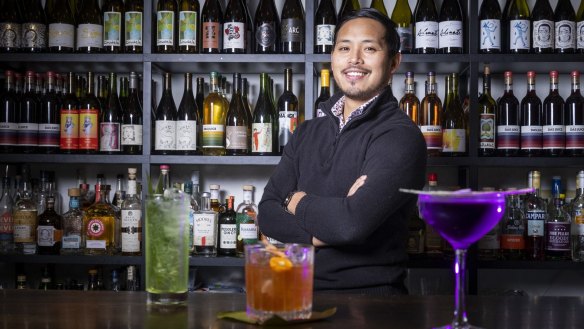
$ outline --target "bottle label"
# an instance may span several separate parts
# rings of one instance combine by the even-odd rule
[[[279,141],[280,147],[284,147],[289,141],[297,126],[298,122],[297,115],[298,117],[298,112],[294,111],[279,111]]]
[[[23,146],[38,146],[38,124],[34,123],[18,123],[18,145]]]
[[[156,41],[158,46],[174,46],[174,21],[175,19],[173,11],[157,11],[157,37]]]
[[[100,151],[121,151],[120,134],[120,124],[116,122],[101,122],[100,125]]]
[[[207,124],[202,126],[202,148],[224,148],[225,126],[220,124],[219,125]]]
[[[257,153],[272,152],[272,123],[252,123],[252,153]]]
[[[239,149],[248,150],[249,139],[248,130],[247,126],[226,126],[226,149]]]
[[[37,245],[41,247],[50,247],[55,246],[53,245],[60,240],[54,235],[56,235],[56,231],[57,231],[54,226],[49,226],[39,225],[37,228]]]
[[[13,213],[14,229],[14,243],[36,243],[36,239],[35,235],[36,231],[34,229],[37,224],[37,211],[24,211],[18,210]]]
[[[565,126],[561,125],[543,125],[543,130],[542,149],[565,149]]]
[[[520,140],[521,130],[520,126],[512,125],[498,125],[497,128],[497,135],[496,137],[497,149],[506,150],[504,149],[514,150],[518,150],[520,147]]]
[[[321,24],[316,26],[316,45],[319,46],[331,46],[333,45],[335,25],[327,24]]]
[[[466,131],[463,129],[443,129],[442,148],[442,152],[466,152]]]
[[[86,249],[106,249],[106,240],[86,240]]]
[[[523,235],[511,234],[502,234],[501,237],[501,243],[500,247],[501,249],[510,250],[521,250],[525,249],[525,239]]]
[[[14,228],[14,223],[11,211],[6,211],[1,215],[0,216],[0,241],[4,241],[4,242],[8,241],[12,244]]]
[[[480,44],[480,49],[501,49],[501,21],[498,19],[486,19],[480,21],[480,31],[481,35]]]
[[[0,146],[10,146],[17,145],[17,139],[18,125],[17,123],[7,122],[1,122],[0,125]]]
[[[236,249],[237,229],[237,224],[221,224],[219,228],[220,236],[220,243],[219,247],[222,249]]]
[[[546,234],[546,250],[555,251],[570,251],[570,234],[571,228],[569,222],[547,222],[545,226]]]
[[[584,149],[584,125],[568,125],[565,127],[566,131],[566,149]]]
[[[577,24],[577,45],[578,49],[584,49],[584,21],[579,21]]]
[[[547,218],[546,212],[541,210],[536,210],[532,211],[526,211],[527,229],[527,237],[544,237],[544,223]]]
[[[125,13],[125,46],[142,46],[142,12],[131,11]]]
[[[155,120],[155,150],[176,150],[176,121],[164,120]]]
[[[496,226],[496,227],[487,233],[484,237],[479,240],[478,245],[479,250],[499,250],[500,248],[500,236],[498,233],[499,226]]]
[[[480,148],[487,149],[495,149],[495,114],[491,113],[480,113]]]
[[[412,45],[413,43],[413,34],[412,27],[411,25],[407,27],[397,27],[396,30],[400,38],[400,52],[411,52],[413,47]]]
[[[94,108],[89,109],[81,109],[79,112],[79,150],[93,150],[97,151],[99,146],[98,135],[98,118],[99,110]]]
[[[122,124],[121,130],[122,128],[121,137],[122,137],[121,144],[124,145],[142,145],[143,139],[143,125],[136,125]]]
[[[121,214],[121,242],[122,252],[140,252],[140,237],[142,232],[140,223],[141,217],[141,209],[122,209]]]
[[[245,31],[245,23],[239,22],[225,22],[223,25],[223,49],[245,49],[245,39],[244,35]]]
[[[439,23],[439,47],[441,48],[454,47],[463,48],[463,25],[462,21],[443,21]]]
[[[47,46],[47,29],[45,24],[37,23],[23,23],[22,26],[22,38],[21,40],[23,48],[43,48]]]
[[[77,49],[88,48],[88,47],[97,48],[102,48],[103,44],[103,26],[96,24],[78,24],[77,31]]]
[[[219,49],[219,42],[221,27],[218,22],[202,22],[202,47],[206,49]]]
[[[106,226],[104,221],[100,218],[90,218],[86,227],[86,232],[88,237],[93,238],[98,238],[103,236],[106,230]],[[87,242],[91,241],[89,240],[89,238]]]
[[[58,47],[69,48],[74,49],[75,32],[75,26],[71,24],[55,23],[50,23],[49,26],[49,47]]]
[[[554,48],[554,22],[549,20],[541,20],[533,22],[533,48]]]
[[[542,138],[543,126],[521,126],[521,150],[538,149],[542,149]]]
[[[281,42],[304,42],[304,25],[302,19],[292,18],[281,19]]]
[[[441,126],[426,125],[422,125],[420,128],[426,142],[427,148],[428,150],[435,149],[442,150],[442,130]]]
[[[439,23],[434,21],[424,21],[415,23],[415,45],[416,49],[433,48],[437,49],[439,44]]]
[[[194,246],[216,246],[216,235],[217,217],[215,213],[194,213]]]
[[[530,20],[509,20],[509,49],[514,50],[529,50],[530,46]],[[553,41],[553,38],[549,39]]]
[[[21,44],[21,24],[2,22],[4,23],[0,23],[0,48],[19,48]]]
[[[193,46],[193,47],[197,45],[197,39],[198,13],[195,11],[179,11],[179,46]]]
[[[263,23],[256,28],[255,37],[256,41],[260,46],[265,48],[269,48],[273,47],[276,41],[276,31],[273,23]]]
[[[79,249],[81,246],[81,236],[77,234],[69,234],[62,237],[62,248],[65,249]]]
[[[258,239],[258,232],[256,224],[254,222],[250,223],[248,222],[250,221],[249,216],[242,214],[237,214],[237,220],[239,228],[239,234],[237,238],[239,241],[243,240],[244,244],[256,243]]]
[[[39,147],[59,147],[60,129],[60,124],[38,124],[38,143]]]
[[[79,148],[79,111],[75,110],[61,109],[60,114],[61,121],[60,128],[60,150],[75,150]]]
[[[555,48],[558,49],[570,49],[568,48],[575,49],[576,47],[576,25],[574,21],[564,20],[555,22]]]
[[[107,47],[108,46],[121,46],[121,35],[122,31],[121,24],[121,12],[104,12],[104,16],[103,20],[104,24],[103,45]]]
[[[197,146],[197,122],[193,120],[186,121],[182,120],[176,121],[176,150],[187,151],[192,150],[196,150]]]

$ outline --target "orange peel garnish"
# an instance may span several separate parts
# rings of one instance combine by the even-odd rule
[[[276,256],[272,256],[274,257],[271,257],[269,262],[270,266],[271,269],[276,272],[281,272],[290,270],[293,266],[292,262],[286,257]]]

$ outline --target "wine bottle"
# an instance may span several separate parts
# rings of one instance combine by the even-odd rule
[[[321,0],[316,11],[314,22],[315,29],[314,30],[314,53],[319,54],[330,54],[333,48],[334,32],[337,21],[336,11],[332,0]]]
[[[438,16],[435,5],[434,0],[418,0],[415,10],[414,17],[415,25],[414,23],[415,41],[415,53],[420,54],[432,54],[437,52],[439,45],[439,29]]]
[[[440,99],[436,93],[436,79],[435,72],[431,71],[427,73],[426,92],[425,96],[422,100],[420,108],[420,128],[426,142],[428,156],[439,156],[442,149],[442,104]]]
[[[16,0],[6,0],[0,7],[0,52],[20,52],[22,31],[22,18],[20,17],[20,13],[18,9]]]
[[[108,0],[104,2],[102,9],[103,15],[103,48],[106,53],[118,53],[122,52],[123,43],[122,38],[124,34],[123,31],[122,19],[124,12],[124,4],[122,0]]]
[[[242,78],[242,99],[250,118],[250,126],[251,124],[251,119],[253,119],[252,113],[252,109],[250,104],[248,95],[249,93],[249,84],[247,78]]]
[[[320,104],[329,99],[331,95],[330,90],[330,71],[327,69],[321,69],[321,75],[320,79],[321,83],[320,93],[315,103],[314,113],[314,117],[322,117],[326,115],[319,107]]]
[[[179,0],[178,23],[178,48],[180,53],[199,53],[199,45],[198,41],[199,37],[199,29],[200,19],[199,15],[200,9],[198,0]]]
[[[240,0],[229,0],[225,13],[223,21],[222,36],[223,41],[222,48],[222,53],[246,53],[247,47],[245,36],[247,17],[247,13]]]
[[[383,0],[372,0],[371,3],[370,8],[373,8],[377,10],[384,15],[389,17],[385,6]]]
[[[197,125],[200,124],[200,120],[198,116],[198,110],[193,93],[192,82],[192,73],[184,73],[184,92],[178,109],[176,125],[176,154],[191,155],[197,151]]]
[[[67,76],[67,84],[66,93],[62,100],[60,114],[60,149],[61,153],[76,153],[79,149],[79,112],[80,104],[75,92],[76,87],[75,84],[75,73],[69,72]]]
[[[279,152],[281,153],[288,142],[291,138],[299,122],[299,115],[298,100],[292,89],[293,80],[292,73],[292,69],[286,68],[284,72],[284,90],[282,94],[278,99],[277,103],[277,107],[279,115],[279,132],[278,136],[279,144]]]
[[[201,40],[202,53],[219,53],[223,44],[221,39],[222,35],[223,13],[221,6],[218,0],[205,0],[202,11],[201,18],[201,34],[202,42]]]
[[[531,38],[530,28],[531,24],[530,19],[530,13],[529,8],[525,0],[510,0],[507,11],[505,13],[507,37],[507,48],[510,53],[529,53],[530,49],[530,36]]]
[[[543,115],[542,119],[543,123],[542,142],[543,155],[548,156],[558,156],[562,155],[565,148],[565,136],[564,113],[564,99],[559,95],[558,88],[558,71],[550,71],[550,91],[548,96],[544,99],[543,106]]]
[[[103,51],[103,38],[104,28],[100,8],[97,0],[84,0],[76,19],[77,27],[76,34],[77,52],[82,53],[98,53]]]
[[[46,83],[46,93],[42,96],[39,119],[39,137],[38,144],[40,153],[55,153],[59,150],[60,124],[60,103],[55,91],[55,73],[50,71],[46,73],[47,80]]]
[[[204,78],[202,77],[197,77],[196,82],[197,82],[197,86],[196,97],[195,96],[197,106],[198,114],[199,119],[202,119],[203,115],[203,111],[204,93],[205,85]]]
[[[123,108],[121,132],[121,138],[122,152],[125,154],[129,154],[133,155],[142,154],[143,134],[143,120],[142,107],[138,90],[138,74],[135,72],[130,72],[129,83],[129,93],[127,102],[127,106]]]
[[[340,19],[350,12],[359,10],[360,8],[360,4],[358,0],[343,0],[338,15],[338,20],[342,20]]]
[[[143,49],[143,0],[126,0],[125,3],[124,13],[125,19],[124,30],[125,32],[124,49],[126,53],[142,53]]]
[[[79,119],[79,123],[78,127],[79,131],[79,151],[82,153],[96,153],[99,149],[99,120],[102,108],[102,104],[106,102],[100,102],[94,93],[94,76],[93,72],[87,72],[87,89],[84,97],[80,98]],[[76,86],[80,89],[82,83],[77,81]]]
[[[419,125],[419,116],[420,102],[415,93],[415,87],[414,72],[408,71],[405,75],[405,93],[399,102],[399,106],[402,111],[408,115],[416,125]]]
[[[577,41],[576,40],[577,47],[577,52],[582,53],[584,53],[584,1],[581,1],[576,15],[576,27],[577,33],[576,31]]]
[[[202,146],[204,155],[225,155],[225,127],[227,107],[225,105],[225,101],[220,93],[220,76],[218,72],[210,72],[210,89],[209,94],[205,97],[203,106],[204,112],[202,127]]]
[[[513,90],[513,76],[511,71],[506,71],[504,74],[504,80],[505,90],[503,96],[498,100],[497,112],[495,116],[496,120],[496,142],[497,154],[501,156],[515,156],[519,153],[521,137],[521,132],[520,121],[521,119],[519,101],[514,95]]]
[[[479,13],[479,27],[480,31],[479,48],[481,53],[501,53],[501,21],[502,17],[501,10],[498,0],[484,0],[481,5]]]
[[[283,7],[281,15],[281,52],[285,54],[300,54],[304,53],[305,43],[305,15],[303,6],[300,0],[286,0]]]
[[[0,102],[1,106],[0,111],[0,153],[11,153],[15,151],[17,144],[17,129],[18,125],[17,116],[18,100],[16,96],[14,85],[14,71],[6,70],[4,76],[6,88],[0,96]]]
[[[121,134],[122,108],[119,99],[117,89],[117,75],[113,72],[109,74],[109,88],[107,101],[101,112],[101,116],[99,125],[100,127],[100,152],[104,154],[120,154],[121,150]]]
[[[178,6],[176,0],[159,0],[157,4],[156,23],[156,48],[158,53],[174,53],[176,50],[176,37],[177,31],[176,27],[177,13]]]
[[[18,118],[19,118],[17,132],[18,130],[18,151],[25,153],[35,153],[38,149],[38,125],[40,110],[40,102],[35,92],[35,73],[32,71],[27,71],[25,75],[24,93],[20,100],[20,108]]]
[[[537,0],[535,4],[531,15],[532,27],[532,38],[533,40],[532,49],[534,53],[552,53],[554,50],[554,42],[555,38],[554,35],[555,31],[554,26],[554,14],[551,6],[548,0]]]
[[[46,51],[47,47],[47,41],[48,37],[47,32],[47,19],[40,0],[23,0],[24,6],[22,25],[22,36],[20,49],[24,52],[29,52],[33,53]]]
[[[565,154],[571,156],[580,156],[584,155],[584,111],[581,110],[584,106],[584,99],[580,92],[580,75],[579,71],[571,71],[571,94],[566,100],[564,113],[566,137],[566,147]]]
[[[163,76],[164,80],[163,93],[155,113],[154,124],[154,154],[168,155],[173,154],[176,148],[176,121],[177,111],[172,94],[171,73],[164,73]]]
[[[251,113],[248,112],[243,101],[242,92],[242,83],[241,74],[237,73],[234,73],[233,78],[233,83],[232,87],[233,91],[231,100],[226,117],[226,140],[225,142],[227,155],[247,155],[249,152],[249,147],[251,132]]]
[[[48,31],[49,29],[48,37],[49,51],[59,53],[70,53],[74,51],[75,41],[75,20],[68,1],[57,1],[52,9],[48,18],[49,26]]]
[[[280,23],[277,11],[273,0],[260,0],[255,13],[254,24],[255,44],[254,49],[254,53],[273,54],[279,52]]]
[[[496,121],[497,105],[491,94],[491,86],[490,69],[488,65],[485,65],[483,73],[483,91],[478,100],[479,108],[479,156],[491,156],[495,155],[496,147],[496,138],[495,125]]]
[[[97,78],[98,82],[97,85],[96,96],[99,101],[100,105],[103,106],[107,101],[107,97],[108,85],[107,76],[101,75],[100,74]],[[83,88],[83,84],[79,83],[77,85],[80,90]]]
[[[555,39],[555,47],[556,53],[574,53],[576,49],[576,15],[571,3],[570,0],[559,0],[554,13]]]
[[[537,95],[535,86],[536,74],[534,71],[527,71],[527,93],[521,102],[521,149],[520,153],[525,156],[538,156],[541,154],[542,144],[542,104],[540,99]]]
[[[462,10],[458,0],[444,0],[440,11],[439,20],[439,49],[441,53],[448,54],[459,54],[463,52],[463,40],[464,34]]]
[[[466,155],[466,123],[458,92],[458,73],[450,73],[445,78],[446,83],[445,92],[446,97],[444,104],[444,117],[442,123],[442,154],[448,156],[459,156]]]
[[[267,73],[260,73],[260,92],[253,114],[251,142],[252,152],[253,155],[270,155],[274,154],[274,148],[277,147],[277,138],[275,133],[278,128],[277,119],[271,98],[269,92],[269,77]]]
[[[119,80],[120,85],[118,98],[122,107],[122,109],[126,109],[128,104],[129,85],[129,81],[127,77],[120,77]]]
[[[406,54],[411,53],[413,48],[413,19],[411,9],[408,0],[397,0],[395,5],[391,16],[391,20],[396,24],[396,30],[400,38],[400,52]]]

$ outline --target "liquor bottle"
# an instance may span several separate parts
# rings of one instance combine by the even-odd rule
[[[460,156],[466,154],[466,124],[462,107],[458,93],[458,73],[452,73],[445,76],[446,85],[445,90],[446,100],[445,98],[442,126],[442,154],[448,156]]]
[[[579,171],[576,177],[576,194],[569,207],[572,219],[571,230],[571,242],[572,260],[580,262],[584,260],[584,171]]]
[[[236,256],[237,228],[236,213],[234,209],[234,196],[230,196],[226,201],[227,206],[226,211],[219,216],[219,238],[217,254],[221,256]]]
[[[314,54],[330,54],[333,48],[334,32],[337,21],[336,11],[332,0],[321,0],[317,9],[314,20]]]
[[[500,258],[501,231],[501,220],[496,225],[483,236],[477,243],[478,257],[483,260],[496,260]],[[493,192],[496,190],[491,187],[484,187],[481,191],[488,191]]]
[[[122,174],[117,174],[116,177],[116,189],[112,203],[118,210],[121,210],[121,207],[126,195],[126,191],[124,190],[123,185],[124,175]]]
[[[564,202],[560,195],[553,198],[554,206],[549,209],[548,218],[545,223],[545,258],[549,260],[567,260],[571,258],[570,234],[571,234],[571,220],[570,215],[564,208]]]
[[[198,111],[192,88],[192,73],[185,73],[184,92],[178,109],[176,125],[176,154],[193,155],[197,150],[197,127],[200,123],[200,119],[198,116]]]
[[[123,49],[123,43],[122,38],[124,34],[123,31],[122,19],[124,10],[124,5],[123,0],[106,0],[103,4],[102,8],[103,22],[103,48],[106,53],[120,53]]]
[[[13,228],[14,236],[14,241],[16,252],[20,254],[37,254],[36,245],[37,219],[38,213],[36,204],[33,200],[32,191],[30,188],[30,182],[27,175],[23,175],[24,178],[20,197],[16,202],[13,208],[13,218],[14,224]]]
[[[199,5],[199,1],[195,0],[180,0],[178,4],[179,8],[178,15],[178,49],[180,53],[199,53],[199,44],[198,40],[199,36],[199,29],[200,19],[199,14],[200,10]]]
[[[574,53],[576,49],[576,15],[571,3],[570,0],[559,0],[556,6],[554,14],[555,40],[555,47],[556,53]]]
[[[525,156],[538,156],[541,154],[542,144],[542,105],[541,101],[537,95],[535,86],[536,74],[534,71],[528,71],[527,74],[528,79],[527,84],[527,95],[522,99],[521,104],[521,154]]]
[[[439,49],[440,53],[449,54],[459,54],[463,52],[463,44],[464,34],[462,10],[458,0],[444,0],[441,7],[439,18]]]
[[[68,188],[69,202],[69,210],[62,215],[62,247],[60,253],[63,254],[78,254],[82,253],[82,246],[84,245],[83,224],[83,214],[80,208],[80,188]]]
[[[479,104],[479,156],[491,156],[495,155],[496,148],[496,136],[495,127],[497,108],[497,104],[491,95],[490,70],[489,66],[485,64],[483,75],[483,92],[479,98],[478,102]]]
[[[479,13],[479,27],[480,31],[479,50],[482,53],[501,53],[501,38],[502,36],[501,31],[502,23],[501,25],[502,16],[501,9],[498,0],[484,0],[481,5]]]
[[[14,80],[15,76],[13,71],[7,70],[5,73],[5,84],[6,88],[0,96],[1,107],[0,110],[0,153],[9,153],[14,152],[17,146],[18,140],[17,136],[18,128],[17,110],[19,107],[18,101],[14,86],[15,81]]]
[[[232,88],[233,92],[228,112],[227,111],[225,127],[226,126],[225,142],[227,155],[248,155],[250,147],[249,146],[251,138],[251,113],[247,110],[242,97],[242,83],[241,74],[237,73],[233,73],[233,83]]]
[[[260,73],[260,92],[253,114],[251,144],[251,151],[253,155],[270,155],[274,154],[274,149],[278,146],[276,131],[278,131],[278,122],[272,100],[270,99],[269,92],[269,77],[267,73]]]
[[[315,102],[315,108],[314,117],[322,117],[326,115],[319,107],[320,104],[327,100],[331,97],[330,88],[330,73],[329,69],[321,69],[321,75],[320,80],[321,84],[320,93],[318,97]]]
[[[416,125],[419,125],[419,113],[420,103],[415,93],[415,87],[414,72],[408,71],[405,75],[405,93],[399,102],[399,106],[402,111],[408,115]]]
[[[201,120],[203,116],[203,105],[205,96],[204,95],[205,84],[204,79],[203,77],[197,77],[196,80],[197,84],[196,89],[197,87],[195,99],[197,107],[198,115],[198,116]]]
[[[35,73],[27,70],[25,78],[25,91],[20,100],[20,107],[18,129],[18,149],[24,153],[35,153],[38,149],[38,125],[40,110],[40,102],[34,90],[35,82]]]
[[[518,260],[524,258],[525,248],[526,222],[525,215],[519,204],[519,196],[515,194],[509,194],[506,199],[506,205],[505,212],[501,221],[501,229],[500,248],[501,258],[505,260]],[[510,188],[507,190],[513,190],[516,188]]]
[[[194,212],[194,237],[195,255],[208,257],[212,256],[216,256],[217,252],[218,221],[218,213],[210,208],[210,194],[207,192],[203,192],[201,198],[201,210]]]
[[[36,199],[37,205],[37,211],[40,216],[46,210],[48,197],[50,196],[49,189],[48,191],[49,172],[45,170],[40,170],[40,181],[39,188],[37,193],[33,193],[33,197]]]
[[[154,154],[168,155],[173,154],[176,147],[176,121],[177,111],[172,94],[171,75],[170,73],[163,73],[164,83],[163,92],[155,114],[154,133]]]
[[[22,31],[22,18],[20,17],[20,13],[18,9],[16,0],[6,0],[0,7],[0,52],[20,52]]]
[[[277,104],[279,116],[279,132],[278,136],[279,144],[279,152],[281,153],[288,142],[291,139],[292,135],[296,129],[299,122],[298,98],[294,94],[292,88],[293,81],[292,76],[292,69],[286,67],[284,74],[285,75],[284,82],[284,90],[282,94],[279,98]]]
[[[255,13],[254,20],[254,29],[255,39],[254,53],[273,54],[278,53],[280,42],[280,23],[278,14],[273,0],[260,0]]]
[[[103,51],[103,38],[104,28],[102,18],[102,14],[97,0],[84,0],[81,5],[80,11],[77,13],[76,20],[77,27],[76,32],[76,50],[80,53],[98,53]]]
[[[121,247],[122,255],[141,255],[141,240],[142,230],[141,201],[137,194],[136,181],[136,168],[128,168],[128,189],[124,200],[121,206]]]
[[[60,106],[58,97],[55,91],[55,74],[49,71],[45,74],[47,75],[46,92],[42,97],[39,118],[39,136],[38,141],[39,151],[42,153],[55,153],[59,150],[60,126]]]
[[[534,53],[550,53],[554,52],[554,42],[555,38],[554,35],[555,31],[554,24],[554,14],[551,6],[548,0],[537,0],[534,6],[531,19],[532,23],[532,49]]]
[[[243,202],[239,204],[236,211],[237,231],[237,256],[244,256],[244,245],[257,243],[259,238],[259,230],[257,224],[257,216],[258,210],[257,206],[253,201],[252,197],[254,186],[250,185],[243,185]]]
[[[102,110],[100,102],[94,94],[94,83],[93,72],[87,72],[87,90],[84,97],[80,99],[79,114],[79,122],[77,127],[79,139],[79,153],[96,153],[99,149],[99,118]]]
[[[212,184],[209,186],[210,194],[210,209],[218,213],[224,212],[221,210],[222,207],[219,201],[220,199],[220,185],[218,184]]]
[[[11,178],[6,176],[3,179],[2,194],[0,197],[0,254],[5,254],[12,253],[14,249],[14,222],[12,213],[14,204],[11,191]]]
[[[201,53],[220,53],[222,43],[222,38],[223,12],[220,2],[217,0],[205,0],[201,15]]]
[[[584,112],[581,110],[584,105],[584,99],[580,92],[580,75],[579,71],[571,71],[571,94],[566,100],[564,107],[564,115],[566,148],[563,154],[573,156],[580,156],[584,154],[584,129],[581,128],[584,126]]]
[[[436,93],[436,80],[435,72],[431,71],[427,73],[426,90],[426,94],[421,103],[420,110],[420,121],[419,125],[426,142],[428,156],[439,156],[442,149],[442,103]]]
[[[28,289],[28,285],[26,275],[20,274],[18,276],[17,274],[16,284],[16,288],[17,290],[21,290]]]
[[[101,113],[100,126],[100,152],[104,154],[120,154],[121,150],[121,124],[123,111],[117,93],[117,78],[116,73],[110,73],[108,99]]]
[[[49,265],[45,265],[43,268],[41,276],[41,282],[40,280],[39,290],[49,290],[54,289],[54,286],[52,282],[52,277],[51,272],[53,272],[49,269]]]
[[[142,53],[143,47],[143,0],[126,0],[124,10],[124,30],[125,34],[124,43],[124,52],[129,53]]]
[[[413,48],[413,18],[410,6],[408,0],[397,0],[391,15],[391,19],[396,25],[396,30],[400,38],[400,52],[404,54],[408,54],[412,52]]]
[[[170,167],[167,165],[160,165],[160,174],[157,185],[155,189],[154,194],[159,195],[163,195],[165,191],[169,189],[170,187],[170,180],[169,175]]]
[[[511,53],[529,53],[530,49],[530,39],[531,35],[530,30],[531,25],[529,8],[525,0],[509,0],[508,8],[505,12],[505,20],[506,28],[505,26],[506,38],[506,49]]]
[[[282,53],[287,54],[301,54],[305,52],[305,15],[303,6],[301,0],[285,0],[281,15],[281,44],[280,48]]]
[[[222,40],[223,40],[222,47],[222,53],[246,53],[247,49],[245,34],[247,28],[246,24],[247,22],[247,14],[245,8],[240,0],[229,0],[223,17]]]
[[[540,197],[540,171],[530,171],[528,177],[528,187],[534,189],[534,193],[529,193],[525,198],[524,203],[525,215],[527,223],[526,240],[526,258],[532,260],[543,260],[544,256],[544,249],[545,223],[548,219],[548,215],[546,211],[546,201]]]
[[[114,291],[119,291],[123,288],[121,288],[121,284],[119,280],[119,274],[117,269],[113,269],[112,271],[111,269],[110,282],[110,286],[109,290]]]
[[[193,192],[193,185],[192,181],[184,181],[183,189],[184,193],[188,194],[190,199],[189,218],[189,253],[194,253],[194,238],[193,234],[194,222],[194,212],[199,209],[198,205],[200,201],[196,202],[192,196]],[[193,204],[193,201],[195,201],[196,208]]]
[[[47,206],[45,211],[38,216],[37,237],[37,248],[38,254],[51,255],[59,254],[62,243],[61,239],[62,237],[62,226],[61,228],[62,219],[60,215],[55,211],[54,207],[55,201],[54,197],[50,196],[47,199]]]
[[[576,15],[576,30],[577,30],[576,34],[577,40],[576,42],[577,46],[577,50],[575,50],[579,53],[584,53],[584,2],[581,1]]]
[[[358,0],[343,0],[338,15],[338,20],[342,20],[340,19],[350,12],[359,10],[360,8],[360,4]]]
[[[122,152],[125,154],[142,154],[143,128],[142,109],[141,102],[139,98],[138,87],[138,78],[137,73],[131,71],[129,81],[129,94],[126,105],[122,112],[121,137],[121,142]]]
[[[210,72],[210,93],[205,97],[203,107],[204,113],[202,125],[202,149],[204,155],[225,155],[225,119],[227,110],[224,100],[220,94],[219,84],[220,76],[218,72]]]
[[[86,210],[83,216],[83,224],[85,235],[85,245],[84,254],[89,255],[94,255],[113,254],[115,246],[115,212],[111,205],[107,202],[107,196],[110,185],[105,185],[95,184],[96,198],[95,203]]]
[[[443,254],[443,248],[442,237],[431,226],[426,224],[426,232],[424,244],[425,244],[425,251],[428,257],[441,257]],[[438,185],[437,174],[434,172],[430,172],[427,176],[427,184],[424,188],[424,190],[431,191],[439,190]]]
[[[387,11],[383,2],[383,0],[372,0],[371,3],[370,8],[376,9],[378,11],[384,15],[389,17]]]
[[[140,285],[139,278],[137,272],[136,266],[132,265],[131,265],[126,268],[126,279],[125,290],[128,291],[139,291],[140,289]]]
[[[517,156],[520,148],[521,134],[521,129],[520,124],[521,120],[519,102],[513,93],[513,78],[511,70],[504,73],[505,85],[505,90],[503,95],[499,100],[497,108],[496,119],[496,142],[497,154],[503,156]]]
[[[565,103],[558,91],[558,71],[550,71],[550,94],[544,99],[543,106],[543,126],[542,141],[543,155],[550,156],[558,156],[562,155],[565,149],[565,136],[564,111]]]
[[[439,45],[439,19],[434,1],[435,0],[418,0],[414,13],[415,53],[420,54],[432,54],[437,53]]]
[[[176,36],[177,32],[176,28],[177,12],[178,6],[176,0],[160,0],[157,2],[156,23],[157,28],[156,31],[156,51],[159,53],[174,53],[176,50]]]
[[[97,281],[98,279],[98,273],[97,269],[93,268],[88,270],[88,277],[87,290],[90,291],[94,291],[99,290]]]
[[[76,153],[79,149],[79,109],[80,105],[74,91],[75,89],[75,84],[74,73],[69,72],[67,76],[68,83],[67,84],[67,91],[60,106],[60,139],[59,146],[61,153]],[[96,99],[92,104],[98,103]]]
[[[201,198],[199,185],[200,187],[200,173],[197,169],[191,172],[192,191],[192,195],[190,203],[191,203],[191,207],[195,210],[201,209],[200,208]]]
[[[47,19],[40,0],[24,0],[24,6],[22,24],[22,34],[20,47],[21,51],[34,53],[46,51],[48,38],[47,29]]]

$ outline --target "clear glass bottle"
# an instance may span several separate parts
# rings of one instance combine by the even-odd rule
[[[107,194],[109,189],[108,185],[95,184],[96,196],[96,202],[88,208],[84,214],[83,219],[83,223],[86,242],[84,252],[87,255],[94,255],[113,254],[115,247],[115,211],[107,201]]]
[[[125,290],[130,291],[136,291],[140,290],[140,284],[139,279],[137,275],[137,267],[133,265],[129,265],[126,269],[126,283]]]
[[[121,227],[120,231],[121,239],[121,249],[122,255],[141,255],[142,217],[142,207],[141,202],[137,194],[136,176],[137,172],[137,168],[128,168],[128,189],[124,200],[121,206]]]
[[[38,254],[49,255],[54,255],[59,254],[61,248],[62,226],[61,227],[62,220],[61,216],[57,214],[54,208],[55,201],[53,196],[49,196],[46,202],[47,206],[45,211],[38,216],[37,237],[37,248]]]
[[[82,247],[84,244],[84,238],[82,229],[83,227],[83,214],[80,208],[80,188],[68,188],[69,202],[69,210],[63,214],[62,225],[63,232],[61,254],[78,254],[82,253]]]
[[[534,189],[534,192],[527,195],[524,201],[524,206],[527,224],[526,241],[526,258],[532,260],[543,260],[544,256],[544,246],[545,226],[548,216],[546,209],[547,209],[545,200],[540,197],[540,178],[541,176],[539,171],[530,171],[528,175],[528,187]]]
[[[23,181],[23,187],[21,197],[16,203],[13,210],[14,230],[14,240],[16,252],[20,254],[37,254],[36,245],[37,217],[38,216],[37,205],[32,199],[32,194],[30,188],[30,183],[26,177]]]
[[[505,213],[501,221],[501,233],[500,246],[501,258],[505,260],[516,260],[523,259],[525,252],[525,244],[526,222],[525,216],[523,210],[521,209],[519,196],[511,193],[506,200],[506,204]],[[516,188],[510,188],[507,190],[513,190]]]
[[[195,255],[205,256],[207,257],[212,256],[216,256],[217,252],[218,214],[217,212],[211,209],[210,199],[211,195],[207,192],[203,192],[201,198],[201,208],[194,213],[194,226],[193,231]]]
[[[13,227],[14,223],[12,213],[14,204],[11,193],[11,181],[10,177],[3,177],[3,187],[2,194],[0,197],[0,254],[5,254],[13,252],[14,248],[14,242],[13,244],[14,234]]]
[[[220,185],[218,184],[212,184],[209,186],[210,192],[210,205],[211,209],[219,213],[222,212],[221,210],[220,195]]]
[[[258,206],[253,201],[253,194],[254,186],[250,185],[243,185],[243,202],[239,204],[236,211],[237,231],[237,256],[244,256],[244,245],[249,244],[254,244],[258,242],[259,235],[259,231],[257,223]]]
[[[124,175],[122,174],[117,174],[116,177],[116,189],[112,203],[115,206],[119,209],[121,209],[126,196],[126,192],[123,187],[123,183]]]
[[[576,195],[570,205],[570,210],[572,218],[571,237],[572,260],[580,262],[584,260],[584,169],[578,172],[576,179]]]

